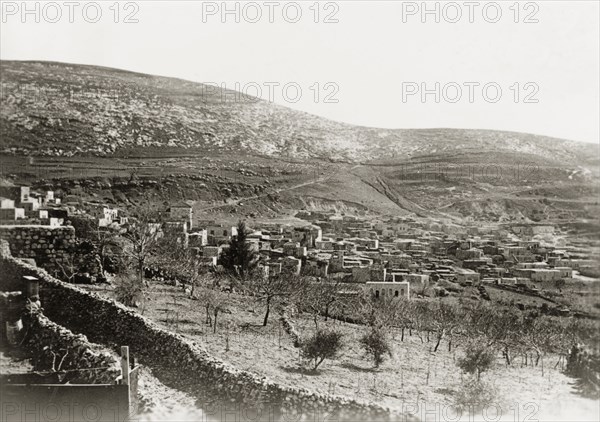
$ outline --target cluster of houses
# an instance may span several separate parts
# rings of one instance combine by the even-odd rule
[[[79,217],[90,219],[99,227],[108,227],[112,225],[122,225],[127,223],[127,217],[122,216],[119,210],[102,205],[96,206],[88,205],[84,211],[78,202],[63,202],[54,191],[46,191],[42,193],[32,191],[29,186],[12,187],[0,186],[0,225],[41,225],[53,227],[62,226]]]
[[[65,212],[60,208],[61,200],[55,197],[53,190],[42,193],[32,192],[30,187],[14,187],[0,186],[0,224],[4,225],[27,224],[38,224],[54,226],[58,226],[64,223]]]
[[[589,247],[565,245],[558,248],[537,240],[538,235],[554,235],[558,229],[546,224],[500,225],[496,224],[463,226],[413,217],[401,217],[376,220],[333,213],[302,211],[295,216],[304,222],[296,226],[267,223],[254,223],[247,238],[253,248],[261,257],[262,266],[266,275],[301,274],[332,279],[355,286],[360,285],[377,296],[410,297],[411,291],[423,291],[432,283],[444,280],[467,286],[483,283],[511,285],[536,290],[536,283],[571,279],[574,270],[596,267],[596,260],[591,257]],[[183,203],[171,208],[169,214],[173,220],[178,218],[188,246],[208,265],[218,265],[218,257],[237,231],[236,227],[211,221],[194,220],[192,206]]]
[[[376,296],[410,297],[411,292],[424,291],[430,284],[445,280],[467,286],[483,283],[494,283],[536,289],[536,283],[553,282],[573,278],[573,272],[596,267],[597,263],[586,245],[556,247],[540,241],[540,236],[556,234],[558,228],[545,224],[498,225],[458,225],[446,222],[408,217],[369,219],[363,217],[324,212],[302,211],[296,215],[299,224],[294,226],[269,223],[254,223],[247,237],[251,248],[261,256],[261,267],[267,277],[283,274],[307,275],[334,280],[367,289]],[[100,227],[119,226],[128,222],[118,209],[102,206],[84,211],[64,205],[50,191],[42,195],[30,191],[27,187],[0,188],[2,224],[39,224],[60,225],[82,213]],[[191,202],[182,201],[170,205],[163,214],[162,230],[180,236],[185,246],[207,266],[218,266],[220,256],[237,232],[237,227],[213,221],[195,219]]]

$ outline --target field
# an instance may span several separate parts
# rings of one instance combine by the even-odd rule
[[[394,409],[415,411],[415,405],[427,405],[428,409],[435,406],[450,407],[454,405],[456,396],[468,381],[456,365],[456,361],[465,352],[460,341],[450,353],[444,340],[438,352],[433,352],[433,335],[429,343],[426,334],[407,333],[402,342],[399,331],[393,335],[393,356],[378,369],[365,357],[358,344],[358,339],[364,331],[364,327],[335,320],[319,320],[320,327],[334,327],[343,333],[345,345],[342,353],[335,360],[326,360],[316,372],[306,370],[298,350],[281,327],[278,313],[272,312],[267,327],[262,327],[263,307],[248,297],[231,294],[227,297],[228,311],[219,315],[216,334],[207,323],[202,301],[188,299],[180,287],[157,284],[150,288],[144,305],[139,311],[162,326],[200,343],[212,354],[240,368],[260,374],[281,383],[379,403]],[[491,384],[504,417],[513,421],[515,409],[519,409],[522,418],[529,414],[536,419],[553,420],[597,420],[597,402],[577,396],[573,388],[573,380],[563,374],[557,356],[545,356],[542,365],[525,367],[519,358],[508,368],[499,354],[492,370],[483,375],[483,379]],[[296,315],[293,319],[297,329],[303,337],[311,334],[315,329],[313,320],[304,315]],[[102,287],[90,287],[95,291],[110,297],[113,291]]]

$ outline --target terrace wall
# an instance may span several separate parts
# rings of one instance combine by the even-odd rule
[[[119,359],[101,346],[89,342],[86,336],[79,334],[75,334],[69,330],[51,321],[41,313],[35,312],[24,318],[24,323],[26,335],[23,347],[33,354],[33,365],[37,370],[46,371],[51,370],[54,363],[54,369],[65,372],[65,379],[74,384],[113,384],[115,380],[121,373]]]
[[[194,394],[208,406],[212,407],[216,403],[233,403],[242,412],[251,410],[263,412],[257,420],[302,420],[297,417],[307,420],[362,420],[377,421],[398,420],[409,421],[413,418],[391,413],[389,410],[378,405],[315,392],[304,389],[279,385],[264,377],[237,369],[212,356],[199,344],[162,328],[127,307],[51,277],[46,271],[18,260],[4,253],[0,258],[5,277],[19,277],[23,275],[31,275],[40,279],[40,296],[45,315],[75,332],[86,334],[90,340],[98,343],[128,345],[132,354],[154,369],[155,373],[163,382]],[[6,252],[6,248],[0,247],[0,252]]]
[[[75,229],[70,226],[63,227],[37,226],[0,226],[0,239],[7,240],[12,256],[19,258],[26,258],[35,260],[36,264],[52,273],[56,271],[60,271],[59,264],[65,262],[67,255],[67,249],[75,243]]]

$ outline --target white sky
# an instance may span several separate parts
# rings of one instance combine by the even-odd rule
[[[22,1],[2,1],[2,17],[0,33],[0,58],[10,60],[46,60],[99,65],[187,79],[200,82],[225,83],[228,88],[253,83],[263,86],[263,98],[268,98],[267,82],[296,83],[303,89],[298,103],[286,102],[280,86],[273,89],[275,102],[336,120],[362,125],[390,128],[419,128],[442,127],[493,129],[527,132],[589,142],[599,142],[600,9],[598,0],[519,2],[519,23],[515,23],[514,1],[499,1],[502,16],[497,23],[486,22],[496,17],[491,2],[475,2],[473,23],[469,22],[469,6],[462,1],[456,2],[463,15],[458,23],[446,22],[454,18],[457,10],[443,2],[427,2],[428,8],[440,7],[440,23],[435,23],[435,15],[425,15],[426,23],[421,22],[421,9],[414,15],[402,15],[414,6],[422,8],[421,2],[383,1],[354,1],[320,2],[320,23],[314,23],[313,1],[300,2],[303,14],[298,23],[287,22],[295,16],[290,5],[284,18],[283,7],[291,2],[274,2],[274,23],[269,23],[269,5],[262,1],[255,2],[264,14],[258,23],[244,22],[242,11],[239,24],[231,14],[221,21],[222,2],[180,1],[137,1],[136,23],[122,23],[133,7],[121,2],[119,23],[114,23],[113,1],[99,1],[102,13],[97,23],[90,23],[83,17],[82,8],[91,1],[75,2],[73,23],[69,23],[69,8],[61,1],[55,2],[63,13],[57,24],[43,21],[54,18],[58,9],[44,6],[45,2],[26,2],[32,11],[39,4],[39,24],[35,15],[23,15]],[[462,84],[463,98],[455,104],[443,98],[436,104],[433,93],[422,102],[420,95],[409,96],[403,103],[403,83],[422,83],[433,90],[435,82]],[[489,82],[499,84],[503,93],[497,103],[488,103],[483,96],[480,87]],[[336,103],[325,103],[323,96],[333,91],[324,87],[328,81],[337,85]],[[474,103],[469,103],[466,82],[478,82],[480,86],[474,88]],[[523,103],[524,97],[538,86],[539,90],[533,97],[538,103]],[[325,17],[336,10],[337,23],[322,23]],[[514,85],[520,83],[520,102],[514,103]],[[315,103],[313,86],[319,82],[321,97]],[[203,11],[214,7],[218,14],[203,17]],[[523,23],[532,12],[539,23]],[[247,8],[246,18],[254,18],[256,8]],[[94,19],[94,9],[88,6],[88,20]],[[447,91],[448,97],[455,97],[453,88]],[[496,90],[490,89],[487,93],[493,98]],[[231,9],[237,2],[228,2]]]

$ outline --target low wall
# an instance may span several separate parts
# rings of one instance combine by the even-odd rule
[[[117,357],[101,346],[89,342],[85,336],[80,334],[76,335],[69,330],[51,321],[45,316],[38,312],[34,312],[24,317],[24,324],[26,335],[22,346],[33,354],[32,362],[36,370],[48,373],[53,369],[62,373],[63,378],[60,383],[68,381],[73,384],[113,384],[116,378],[121,374],[120,363]]]
[[[74,228],[69,226],[64,227],[36,226],[0,226],[0,239],[7,240],[12,257],[34,259],[37,265],[47,270],[51,273],[55,271],[60,271],[58,264],[65,261],[66,254],[65,250],[75,243],[76,237]]]
[[[389,410],[377,405],[325,394],[320,394],[304,389],[282,386],[250,372],[239,370],[212,356],[197,343],[162,328],[127,307],[53,278],[45,271],[4,254],[0,259],[5,275],[12,278],[14,274],[32,275],[40,279],[40,296],[45,315],[77,333],[85,333],[92,342],[108,344],[129,345],[131,353],[153,369],[154,373],[165,383],[194,394],[207,406],[211,403],[235,403],[246,408],[263,411],[261,419],[278,420],[358,420],[381,421],[394,420],[414,420],[409,417],[392,414]]]

